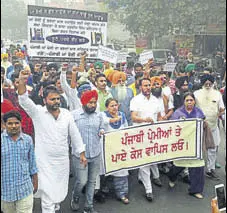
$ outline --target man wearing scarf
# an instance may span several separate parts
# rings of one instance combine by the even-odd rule
[[[215,164],[217,157],[217,153],[218,147],[220,143],[220,132],[218,126],[218,119],[220,115],[224,113],[225,108],[222,97],[220,92],[214,89],[213,85],[215,80],[213,76],[209,74],[206,74],[201,77],[201,81],[202,89],[199,90],[194,93],[196,99],[196,103],[199,108],[203,111],[206,117],[206,120],[208,124],[211,129],[215,144],[215,148],[213,149],[208,149],[207,170],[207,171],[206,175],[210,178],[215,180],[219,179],[216,173],[215,172]]]
[[[76,124],[82,137],[83,142],[86,146],[85,154],[87,158],[88,163],[86,167],[80,164],[79,156],[73,155],[73,162],[75,170],[76,177],[75,184],[73,190],[71,202],[71,207],[73,211],[79,210],[79,199],[80,199],[83,187],[86,185],[86,190],[85,194],[86,200],[85,202],[84,213],[97,213],[93,207],[93,201],[95,188],[96,178],[99,174],[100,168],[100,164],[101,146],[100,139],[102,134],[104,134],[104,124],[103,119],[101,114],[96,112],[97,103],[98,99],[98,94],[96,90],[92,90],[90,91],[86,91],[82,94],[80,100],[83,107],[71,112],[73,116]]]

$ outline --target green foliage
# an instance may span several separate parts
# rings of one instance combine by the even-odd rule
[[[126,29],[130,31],[134,36],[142,36],[147,35],[151,38],[154,36],[160,36],[164,35],[173,34],[176,28],[183,34],[194,34],[196,29],[197,29],[208,24],[215,24],[226,25],[226,1],[224,0],[155,0],[105,0],[106,4],[109,5],[110,12],[114,14],[115,18],[119,20],[119,16],[120,12],[125,14],[122,19],[122,15],[120,21],[126,25]]]

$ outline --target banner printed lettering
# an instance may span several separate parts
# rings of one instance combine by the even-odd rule
[[[106,174],[109,174],[122,169],[129,169],[138,168],[139,166],[170,161],[180,159],[196,159],[201,157],[200,152],[201,135],[196,132],[200,131],[201,125],[196,125],[201,120],[186,120],[184,121],[172,121],[159,123],[151,125],[133,127],[115,132],[110,132],[105,135],[104,148],[104,162]]]
[[[46,8],[39,7],[40,13],[33,9],[33,13],[30,9],[28,13],[29,14],[28,19],[28,52],[31,57],[40,58],[48,58],[52,57],[56,61],[58,58],[60,62],[64,58],[70,58],[74,59],[79,58],[79,53],[86,51],[88,54],[88,58],[97,58],[98,45],[106,45],[107,35],[107,22],[100,21],[96,18],[99,13],[92,12],[80,11],[76,11],[81,15],[74,16],[73,15],[74,19],[64,16],[59,12],[59,8],[53,8],[53,13],[49,13],[52,9],[48,8],[48,16],[45,15]],[[93,14],[93,20],[91,15],[89,19],[83,18],[80,19],[80,16],[87,17],[89,13]],[[104,12],[99,14],[104,15]],[[69,11],[66,8],[65,11]],[[59,15],[56,16],[56,12]],[[51,18],[51,14],[54,16]],[[81,14],[84,12],[85,15]],[[36,16],[37,12],[39,15]],[[31,9],[31,7],[27,7]]]

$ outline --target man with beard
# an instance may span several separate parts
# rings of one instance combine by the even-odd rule
[[[86,185],[86,190],[85,194],[86,200],[85,202],[84,213],[97,213],[93,207],[93,201],[95,188],[96,178],[99,174],[100,168],[101,146],[100,139],[104,132],[104,124],[103,119],[101,114],[96,112],[97,103],[98,99],[98,94],[96,90],[91,90],[83,93],[81,97],[82,109],[72,111],[72,115],[81,135],[86,148],[86,157],[88,161],[87,167],[82,166],[78,155],[73,154],[73,162],[76,174],[76,178],[73,190],[71,202],[71,210],[75,211],[79,210],[79,199],[80,199],[83,187]]]
[[[112,97],[111,93],[107,91],[107,80],[105,75],[101,73],[102,74],[98,74],[95,78],[95,84],[97,88],[98,94],[98,102],[100,106],[100,112],[105,111],[106,107],[105,108],[105,103],[107,99],[112,98]]]
[[[189,91],[188,85],[189,81],[189,78],[186,76],[181,76],[183,77],[178,77],[175,82],[175,85],[178,91],[177,92],[173,94],[173,101],[174,107],[174,111],[183,105],[184,102],[183,97],[185,93]]]
[[[51,63],[47,65],[47,69],[48,77],[50,81],[54,79],[53,78],[56,74],[58,72],[58,68],[57,64],[53,63]]]
[[[151,80],[151,91],[152,95],[156,97],[159,102],[160,106],[162,106],[161,110],[160,110],[162,118],[162,120],[168,120],[171,116],[172,115],[174,106],[173,105],[169,100],[168,97],[163,94],[162,83],[162,81],[160,77],[152,77]]]
[[[162,120],[168,120],[171,116],[173,113],[173,107],[174,109],[173,102],[169,100],[171,100],[173,99],[171,94],[170,93],[169,99],[163,92],[162,84],[163,80],[163,79],[157,76],[158,77],[152,77],[151,80],[151,91],[152,95],[156,97],[158,102],[159,102],[159,105],[162,106],[160,110]],[[171,164],[165,163],[158,165],[161,172],[166,173],[169,171],[169,166],[170,168]],[[159,174],[154,174],[154,178],[153,181],[155,185],[161,186],[161,183],[159,178]]]
[[[68,139],[70,136],[72,148],[72,153],[80,157],[81,167],[86,166],[87,161],[85,157],[85,148],[80,134],[71,114],[67,109],[59,108],[60,104],[60,97],[59,92],[55,86],[47,86],[43,92],[43,97],[45,106],[37,105],[31,100],[29,99],[26,91],[25,80],[28,76],[22,71],[19,78],[18,92],[19,96],[19,103],[33,120],[35,131],[35,136],[36,142],[35,151],[37,159],[37,164],[39,172],[38,175],[38,183],[39,185],[37,193],[35,197],[41,198],[42,213],[54,213],[55,211],[60,209],[60,204],[65,198],[68,192],[69,170],[69,148]]]
[[[218,118],[224,113],[225,109],[221,93],[213,88],[214,81],[214,77],[212,75],[206,74],[201,77],[201,81],[202,89],[195,91],[194,94],[196,98],[196,103],[199,108],[203,111],[206,117],[206,120],[208,124],[211,129],[215,144],[215,148],[213,149],[208,149],[207,169],[206,176],[214,180],[218,180],[219,178],[215,172],[215,164],[217,157],[218,145],[219,147],[220,141],[220,132],[218,126]]]
[[[131,115],[133,123],[133,125],[151,124],[160,120],[162,120],[160,110],[162,106],[160,106],[158,100],[157,102],[157,98],[152,95],[151,94],[151,80],[147,78],[145,78],[140,81],[140,85],[141,93],[133,98],[131,101],[130,106]],[[150,174],[150,170],[152,170],[153,174],[155,174],[159,173],[157,166],[158,165],[154,165],[150,166],[145,166],[139,169],[138,179],[143,183],[146,191],[146,199],[151,202],[153,201],[152,185],[151,183]]]
[[[111,93],[113,97],[113,98],[117,99],[119,104],[119,111],[121,111],[125,113],[128,124],[130,127],[132,124],[132,122],[130,108],[130,103],[133,97],[134,97],[133,92],[132,90],[125,85],[126,78],[126,74],[123,72],[115,72],[114,76],[113,74],[112,83]]]

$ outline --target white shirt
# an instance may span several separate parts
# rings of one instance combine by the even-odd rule
[[[160,112],[162,117],[166,115],[165,111],[164,100],[163,102],[163,97],[161,97],[157,98],[155,97],[157,100],[159,104],[160,108]],[[172,101],[168,101],[168,110],[175,108],[174,107]]]
[[[133,112],[138,112],[138,116],[145,119],[146,118],[150,117],[155,122],[157,122],[157,117],[159,112],[161,112],[162,105],[160,105],[160,103],[157,99],[157,98],[152,95],[150,95],[149,101],[141,92],[140,94],[136,96],[131,100],[130,105],[130,111]],[[148,123],[133,123],[133,125],[139,125],[146,124]]]
[[[35,133],[35,152],[37,161],[38,173],[38,191],[35,197],[42,197],[46,193],[54,203],[58,203],[64,200],[68,192],[69,166],[69,148],[68,137],[70,137],[72,146],[72,153],[81,153],[85,151],[85,147],[84,145],[78,129],[74,121],[72,116],[68,110],[60,108],[60,113],[57,119],[56,119],[50,114],[45,106],[37,105],[30,99],[26,93],[18,96],[20,105],[28,114],[32,119],[34,125]]]
[[[70,87],[67,82],[66,77],[66,72],[62,72],[60,76],[60,80],[61,86],[67,97],[69,108],[70,112],[71,111],[79,109],[82,109],[82,105],[80,100],[78,96],[78,92],[76,88],[75,89]],[[100,107],[98,101],[97,103],[97,107],[96,112],[100,112]],[[97,90],[97,88],[93,86],[94,85],[90,83],[91,89],[93,90]]]

